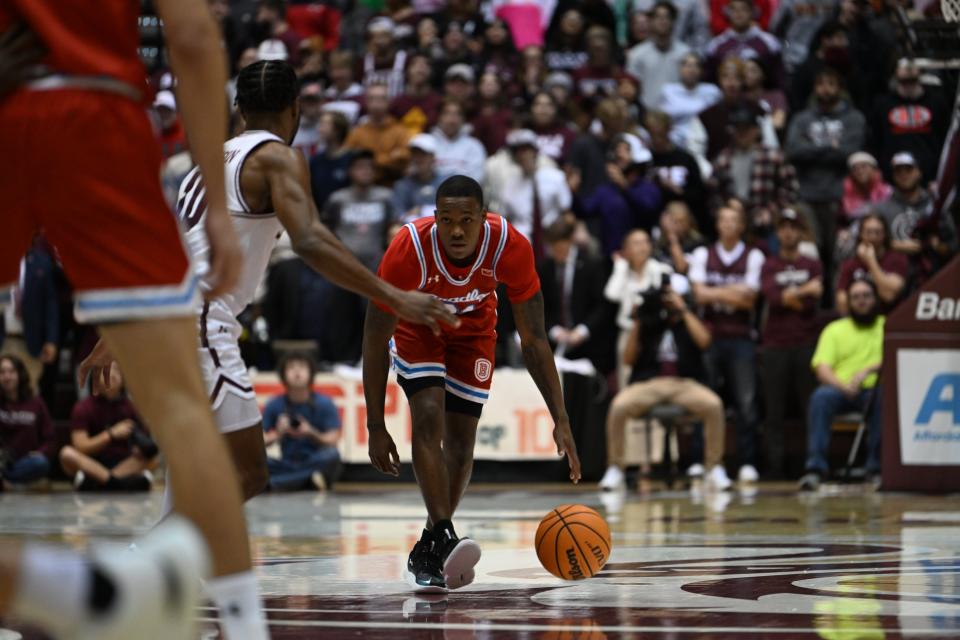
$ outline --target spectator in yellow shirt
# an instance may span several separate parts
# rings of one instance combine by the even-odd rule
[[[811,364],[820,385],[810,398],[808,412],[808,434],[806,472],[799,483],[802,491],[815,491],[828,471],[827,455],[833,419],[840,414],[858,411],[865,414],[869,430],[868,442],[867,475],[872,479],[880,473],[880,402],[877,382],[882,360],[884,325],[885,318],[879,315],[877,290],[871,280],[859,279],[852,282],[846,291],[850,307],[850,316],[833,321],[821,333]]]

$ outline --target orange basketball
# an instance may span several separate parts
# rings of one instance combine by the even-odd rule
[[[538,528],[535,539],[535,545],[538,557],[543,567],[554,576],[568,580],[577,580],[591,577],[601,570],[609,558],[612,546],[609,528],[606,522],[595,510],[583,505],[562,505],[555,508],[543,518]]]

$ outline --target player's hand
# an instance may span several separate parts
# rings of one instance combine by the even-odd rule
[[[108,429],[112,440],[125,440],[129,438],[132,433],[134,426],[134,422],[128,419],[117,423]]]
[[[210,247],[209,270],[207,278],[211,285],[211,289],[204,294],[208,300],[215,298],[232,290],[238,281],[242,265],[242,255],[235,230],[227,210],[210,208],[205,217],[205,229]]]
[[[460,326],[460,321],[452,311],[440,300],[434,296],[416,291],[400,291],[391,305],[392,309],[400,318],[413,323],[427,325],[435,335],[439,335],[441,330],[440,323],[456,328]]]
[[[92,377],[92,391],[95,396],[110,390],[111,368],[116,365],[114,360],[102,339],[97,342],[92,352],[78,366],[78,382],[81,387],[86,385],[88,377]]]
[[[46,53],[46,49],[43,44],[24,22],[15,22],[0,34],[0,98],[17,89],[22,83],[28,79],[30,67],[40,61]]]
[[[562,456],[566,455],[570,469],[569,477],[574,484],[577,484],[581,478],[581,468],[576,446],[572,434],[569,421],[562,421],[557,423],[553,431],[553,437],[557,447],[558,455]]]
[[[369,440],[368,445],[369,457],[374,467],[382,473],[399,477],[400,465],[399,456],[394,442],[386,428],[382,426],[368,427]]]
[[[43,344],[41,351],[40,358],[41,362],[45,364],[49,364],[55,361],[57,354],[57,345],[51,342],[48,342]]]

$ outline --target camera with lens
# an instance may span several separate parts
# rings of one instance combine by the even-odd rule
[[[288,413],[287,415],[289,422],[291,428],[296,429],[300,427],[301,423],[301,419],[297,416],[293,414]]]
[[[143,456],[148,459],[156,456],[159,451],[157,445],[141,424],[136,423],[131,433],[129,440],[131,445],[140,451]]]
[[[666,324],[670,317],[670,312],[665,303],[664,299],[669,290],[670,278],[668,274],[661,274],[660,281],[657,286],[651,287],[638,293],[639,303],[636,310],[636,318],[644,326],[650,328]]]

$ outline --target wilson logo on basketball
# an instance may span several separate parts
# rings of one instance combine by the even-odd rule
[[[475,363],[475,376],[478,381],[485,382],[490,378],[492,370],[492,364],[488,359],[480,358]]]
[[[578,560],[576,551],[572,546],[566,550],[566,555],[569,567],[567,575],[568,579],[576,580],[583,579],[584,577],[583,571]]]

